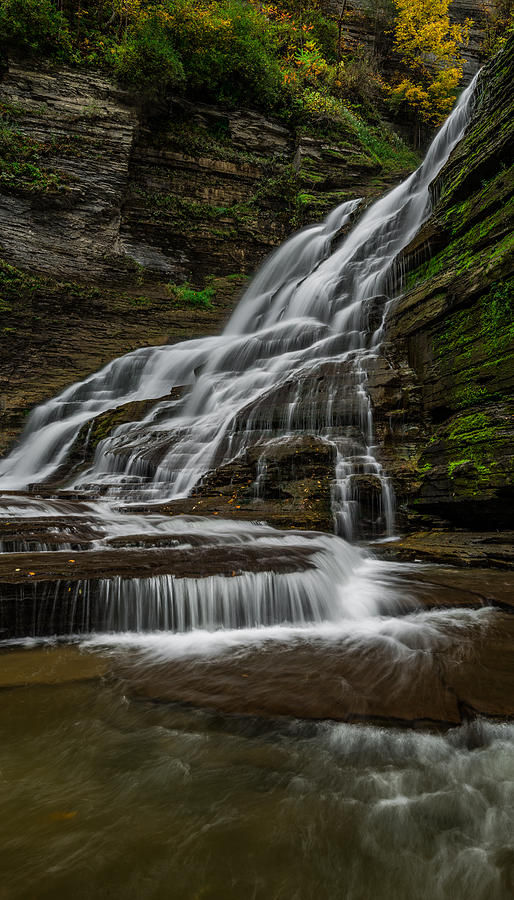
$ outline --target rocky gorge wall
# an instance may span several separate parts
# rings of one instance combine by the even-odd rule
[[[110,93],[110,82],[68,70],[40,75],[15,64],[0,85],[3,101],[18,128],[51,149],[43,159],[50,170],[64,173],[59,191],[41,195],[22,184],[2,186],[1,206],[3,351],[0,373],[4,448],[20,429],[26,410],[117,356],[136,347],[217,332],[235,302],[246,275],[288,232],[351,196],[371,199],[404,175],[405,157],[386,163],[350,128],[344,137],[295,132],[250,111],[231,111],[177,100],[152,121],[126,92]],[[493,529],[509,526],[512,494],[512,122],[513,40],[486,68],[469,131],[433,186],[434,206],[431,217],[399,262],[406,282],[389,316],[384,352],[367,372],[381,462],[394,481],[399,525],[404,531],[436,526]],[[271,444],[264,456],[267,489],[258,499],[253,488],[263,453],[253,453],[208,475],[190,499],[173,504],[168,512],[210,513],[268,521],[283,526],[331,529],[330,495],[334,463],[331,449],[313,434]],[[175,286],[185,281],[213,289],[213,306],[186,307],[176,300]],[[135,409],[102,415],[94,425],[91,444],[77,451],[83,461],[113,425],[138,416]],[[359,487],[364,511],[362,537],[371,533],[379,489],[373,478],[361,475]],[[339,374],[331,369],[317,379],[316,393],[323,405],[325,386]]]
[[[399,297],[390,309],[380,359],[368,362],[367,387],[373,406],[378,457],[392,479],[396,497],[398,526],[402,531],[466,528],[481,532],[512,527],[514,459],[513,407],[514,367],[513,214],[513,122],[514,42],[512,38],[506,47],[483,71],[468,132],[432,186],[434,205],[432,215],[398,262]],[[331,529],[330,486],[335,461],[329,447],[313,435],[271,442],[261,454],[260,465],[266,467],[266,488],[258,501],[253,489],[258,473],[258,454],[249,451],[244,458],[207,476],[197,488],[193,499],[173,504],[169,511],[193,511],[251,518],[260,515],[278,525]],[[369,536],[377,522],[380,488],[376,478],[358,475],[361,506],[361,537]],[[321,409],[327,404],[330,381],[339,377],[344,383],[344,372],[329,366],[325,374],[317,373],[315,391]],[[378,326],[371,308],[369,328]],[[280,397],[274,401],[280,415]]]
[[[0,114],[8,135],[15,136],[21,165],[15,164],[0,178],[0,452],[9,446],[31,408],[120,355],[142,345],[176,341],[219,331],[238,297],[246,276],[295,228],[318,219],[336,204],[359,195],[371,198],[402,178],[417,160],[390,131],[361,133],[353,122],[325,134],[290,128],[250,110],[229,110],[179,100],[143,108],[138,99],[98,72],[43,68],[12,61],[0,84]],[[175,289],[184,283],[209,291],[206,297],[181,294]]]
[[[514,77],[514,41],[512,37],[503,52],[488,64],[481,79],[472,122],[432,189],[436,200],[431,217],[405,253],[402,262],[407,288],[393,309],[388,323],[385,359],[391,360],[387,376],[397,380],[397,402],[378,372],[372,395],[382,433],[384,465],[394,472],[398,495],[407,510],[410,524],[418,527],[435,516],[459,526],[487,529],[511,527],[514,475],[513,406],[514,368],[514,274],[513,246],[514,220],[514,126],[512,88]]]

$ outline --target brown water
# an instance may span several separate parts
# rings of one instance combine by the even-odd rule
[[[99,898],[197,900],[282,900],[320,898],[415,900],[436,898],[506,900],[514,890],[514,726],[485,721],[439,734],[354,725],[231,717],[175,705],[132,700],[124,695],[124,682],[102,675],[108,664],[105,657],[60,648],[3,655],[3,685],[32,680],[27,686],[4,686],[0,693],[2,816],[0,823],[0,898]]]

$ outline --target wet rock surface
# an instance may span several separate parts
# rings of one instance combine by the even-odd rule
[[[461,530],[452,532],[444,531],[420,532],[380,545],[374,545],[373,550],[383,558],[411,561],[431,561],[465,567],[476,567],[487,566],[510,570],[514,569],[514,532],[504,531],[496,533],[473,532]]]
[[[173,515],[179,514],[218,515],[223,517],[255,521],[262,520],[278,528],[293,528],[331,531],[333,520],[330,504],[334,469],[334,449],[327,442],[310,435],[299,435],[282,440],[276,440],[253,447],[237,460],[208,473],[194,490],[191,497],[162,505],[160,509],[164,514]]]
[[[503,718],[514,716],[514,583],[510,572],[489,569],[399,565],[392,574],[403,597],[403,613],[392,618],[378,616],[315,629],[289,629],[287,638],[259,636],[259,630],[240,638],[233,631],[230,655],[223,648],[223,632],[211,633],[213,652],[195,651],[193,637],[185,657],[165,644],[175,636],[163,632],[153,635],[160,641],[159,662],[152,657],[152,639],[145,652],[145,633],[134,633],[129,662],[111,634],[109,657],[103,654],[101,637],[95,644],[100,654],[82,656],[73,647],[18,655],[8,650],[3,653],[1,686],[41,683],[47,684],[108,675],[122,681],[127,696],[161,702],[184,703],[233,715],[272,718],[286,717],[397,724],[412,727],[446,727],[480,715]],[[220,553],[201,546],[201,535],[196,548],[165,550],[137,548],[84,553],[3,554],[0,578],[0,606],[4,636],[26,635],[44,612],[53,615],[54,626],[69,625],[69,593],[74,583],[82,587],[72,595],[76,623],[85,621],[84,605],[94,607],[95,580],[99,577],[144,577],[166,571],[176,577],[203,578],[216,573],[233,580],[239,573],[231,565],[258,572],[268,567],[276,572],[304,571],[311,564],[305,548],[287,547],[287,553],[246,547]],[[29,576],[25,569],[37,561],[39,571]]]
[[[203,578],[212,575],[233,576],[248,571],[260,572],[265,571],[282,572],[301,571],[309,567],[308,553],[302,548],[255,548],[249,547],[224,549],[221,555],[219,549],[203,547],[199,536],[199,547],[157,548],[125,548],[79,551],[71,558],[68,551],[51,551],[43,553],[4,553],[0,555],[0,584],[24,584],[28,579],[32,583],[64,580],[69,583],[85,579],[108,578],[114,576],[125,578],[141,578],[164,574],[170,574],[178,578]],[[133,535],[133,542],[138,543],[138,535]],[[145,537],[141,536],[140,542],[144,545]]]
[[[452,563],[464,555],[467,568],[450,565],[397,565],[376,574],[377,584],[397,609],[394,616],[376,615],[322,622],[305,628],[290,627],[270,640],[254,626],[241,640],[236,627],[231,633],[238,648],[229,656],[220,648],[206,658],[192,649],[188,657],[157,662],[139,652],[145,641],[145,627],[132,633],[135,649],[130,665],[118,652],[107,662],[82,666],[71,650],[40,676],[46,657],[24,668],[6,653],[5,684],[48,683],[108,675],[122,680],[127,696],[206,707],[234,715],[399,723],[419,727],[454,725],[477,715],[507,717],[513,714],[514,581],[508,568],[484,568],[486,557],[473,545],[453,545],[447,536],[438,534]],[[160,575],[193,588],[200,581],[215,577],[222,595],[246,606],[253,598],[243,592],[257,588],[247,575],[273,577],[272,593],[278,589],[280,578],[293,574],[322,576],[330,557],[319,558],[319,541],[337,541],[313,532],[277,532],[254,524],[242,544],[243,533],[229,522],[219,524],[221,530],[202,534],[201,519],[151,514],[154,532],[137,532],[135,524],[145,518],[133,509],[133,526],[125,525],[121,534],[106,533],[99,506],[63,499],[38,500],[31,495],[13,494],[3,500],[2,537],[7,547],[17,541],[33,549],[0,554],[0,627],[3,638],[113,631],[108,613],[111,591],[117,605],[133,604],[136,585],[144,623],[145,586],[155,592]],[[158,640],[195,639],[188,627],[178,635],[166,630],[157,632]],[[397,559],[407,552],[388,542],[373,548]],[[358,576],[352,587],[352,603],[361,603],[360,592],[368,589]],[[291,466],[286,450],[275,446],[275,465]],[[224,629],[202,632],[206,640],[223,641]],[[488,547],[497,566],[504,549],[501,544]],[[300,452],[315,453],[323,448],[303,443]],[[410,560],[417,549],[412,538],[406,539]],[[243,594],[228,590],[242,580]],[[421,546],[430,546],[428,536],[423,536]],[[288,542],[275,540],[289,533]],[[39,501],[42,515],[34,513]]]
[[[294,639],[284,643],[272,641],[255,649],[243,646],[234,658],[222,657],[158,663],[143,661],[134,670],[127,666],[121,670],[129,695],[159,701],[187,703],[239,715],[277,716],[400,724],[412,726],[456,725],[478,715],[507,718],[514,714],[514,616],[486,610],[484,615],[467,621],[448,613],[444,620],[426,619],[427,629],[424,636],[411,617],[370,631],[349,628],[348,634],[322,641]]]

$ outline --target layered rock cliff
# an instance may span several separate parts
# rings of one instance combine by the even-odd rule
[[[514,42],[512,38],[504,51],[487,66],[481,77],[472,118],[465,136],[432,186],[434,208],[428,221],[398,261],[399,297],[390,308],[380,358],[369,361],[367,387],[373,405],[378,455],[386,471],[392,476],[397,502],[397,522],[401,531],[465,528],[483,531],[512,527],[514,458],[512,389],[514,380],[513,279],[513,116],[511,87],[514,77]],[[259,514],[275,523],[330,529],[330,473],[335,465],[328,446],[319,444],[314,437],[270,443],[258,459],[255,452],[205,478],[191,501],[180,501],[171,509],[254,517]],[[382,527],[377,512],[380,486],[372,476],[361,475],[359,479],[362,537]],[[320,408],[326,406],[330,381],[345,374],[331,369],[324,374],[317,371],[315,389]],[[266,469],[266,486],[257,500],[254,486],[263,465]],[[468,548],[454,547],[453,558],[475,558]],[[407,555],[419,556],[419,547],[413,545]],[[370,309],[370,329],[377,325]]]
[[[384,463],[395,473],[398,494],[412,524],[422,524],[424,516],[437,516],[455,525],[487,529],[501,528],[512,522],[514,463],[513,422],[514,351],[513,168],[514,127],[512,89],[514,74],[514,39],[487,67],[481,78],[473,118],[466,135],[449,160],[432,189],[436,201],[430,219],[404,254],[405,292],[390,313],[385,357],[390,359],[388,377],[396,380],[399,396],[379,385],[373,397],[382,426]]]
[[[52,119],[41,102],[36,74],[14,65],[2,84],[5,109],[22,133],[40,142],[46,167],[59,178],[56,190],[42,193],[25,184],[3,185],[3,306],[6,323],[2,337],[10,357],[3,365],[4,447],[22,424],[24,410],[132,347],[217,331],[242,285],[243,276],[290,230],[352,195],[372,198],[398,177],[406,158],[400,155],[398,165],[384,163],[351,127],[345,135],[298,134],[247,110],[234,112],[177,101],[151,121],[125,92],[113,93],[102,77],[84,82],[76,72],[47,73],[42,92],[53,101]],[[433,186],[433,214],[398,262],[400,296],[390,310],[382,354],[368,366],[367,386],[374,410],[379,458],[394,482],[399,527],[410,530],[433,526],[490,529],[509,525],[512,493],[512,165],[513,134],[511,88],[514,72],[514,40],[484,70],[468,132]],[[330,530],[333,453],[314,433],[279,442],[208,474],[190,499],[175,503],[168,511],[208,513],[263,519],[279,524]],[[103,437],[115,424],[138,417],[137,409],[104,414],[76,449],[73,465],[90,460],[96,433]],[[380,531],[376,480],[362,473],[359,485],[363,511],[361,536]],[[215,307],[188,308],[173,299],[176,284],[185,281],[210,289]],[[321,406],[326,405],[328,385],[343,372],[317,372],[315,392]],[[254,486],[265,466],[265,486],[259,495]],[[370,331],[378,325],[374,309],[369,309]]]
[[[5,140],[15,141],[22,167],[12,166],[0,180],[0,289],[1,293],[0,452],[12,442],[31,408],[121,354],[143,345],[174,341],[219,331],[239,294],[246,275],[295,228],[318,219],[336,204],[356,196],[373,197],[404,176],[416,159],[388,128],[363,132],[352,122],[311,132],[287,127],[250,110],[230,110],[178,100],[141,107],[137,96],[119,88],[103,74],[66,69],[44,69],[13,62],[0,83],[0,107]],[[209,293],[184,297],[174,289],[184,282]]]

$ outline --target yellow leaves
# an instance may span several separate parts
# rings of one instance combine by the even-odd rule
[[[414,78],[406,77],[393,87],[387,88],[395,104],[405,103],[424,121],[433,125],[440,124],[451,109],[455,96],[455,90],[462,76],[462,61],[459,48],[468,38],[471,21],[467,18],[463,25],[450,24],[448,12],[449,0],[394,0],[398,15],[395,29],[394,44],[405,65],[413,73]]]
[[[329,117],[341,115],[342,105],[340,101],[327,93],[309,89],[303,91],[302,97],[303,105],[309,112],[320,117]]]
[[[127,21],[136,21],[142,13],[141,4],[141,0],[114,0],[113,4],[113,13],[121,19]]]
[[[394,0],[398,15],[395,31],[394,41],[395,47],[412,67],[424,68],[427,66],[451,64],[459,55],[459,46],[467,40],[471,23],[468,18],[463,26],[450,24],[448,13],[449,0]]]

